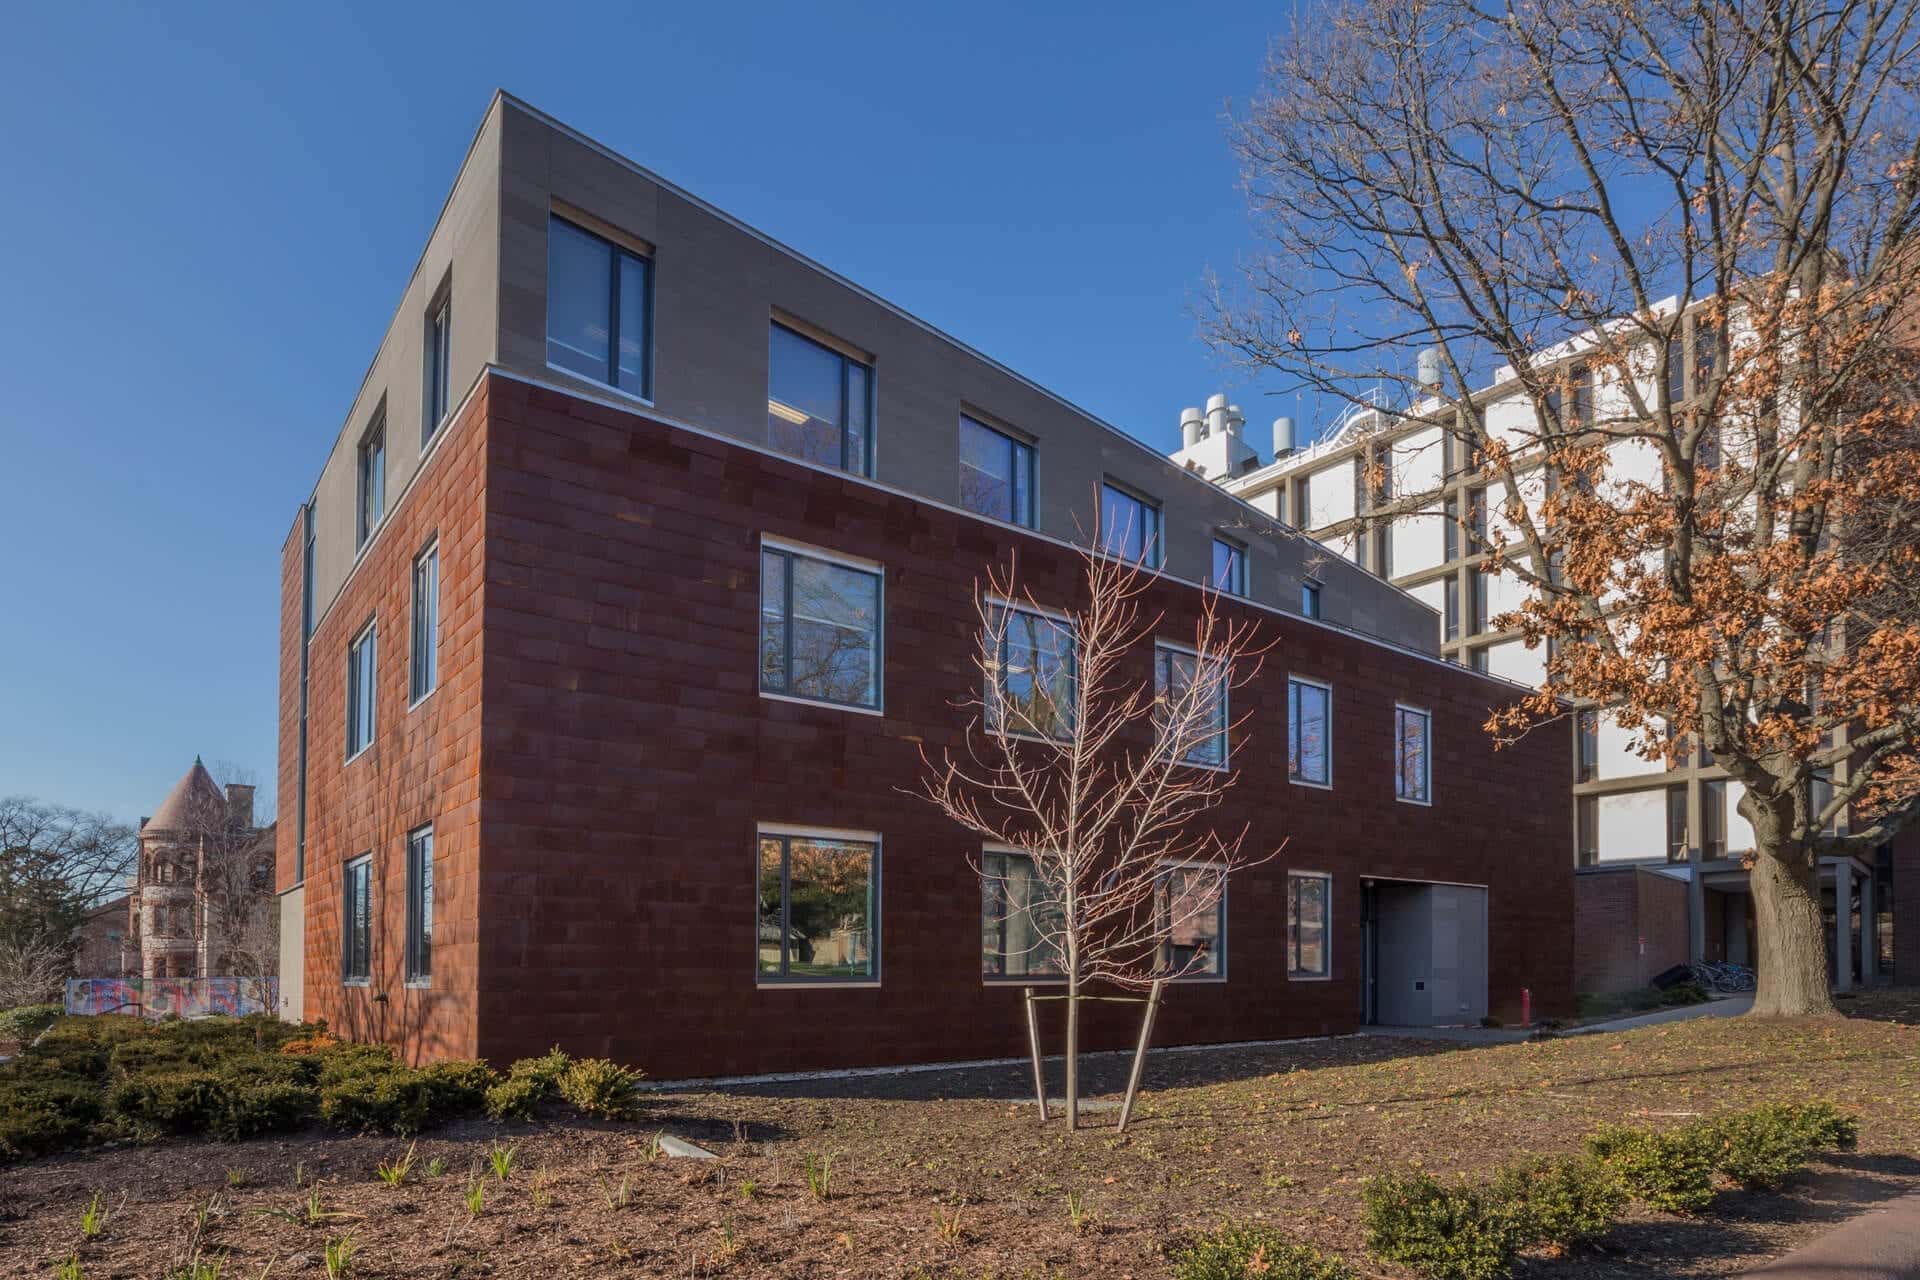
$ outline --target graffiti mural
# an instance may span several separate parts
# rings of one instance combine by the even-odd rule
[[[68,1015],[135,1014],[157,1019],[172,1016],[190,1018],[217,1015],[237,1016],[278,1010],[278,978],[214,977],[210,978],[70,979],[66,982],[64,1006]]]

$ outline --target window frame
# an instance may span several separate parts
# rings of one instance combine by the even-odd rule
[[[983,947],[981,976],[983,985],[990,986],[1021,985],[1065,985],[1069,979],[1065,973],[993,974],[986,973],[985,954]],[[1031,863],[1036,860],[1032,851],[998,843],[988,843],[982,845],[980,871],[982,924],[985,924],[988,887],[993,878],[986,873],[986,859],[990,857],[1021,858]],[[1003,940],[999,954],[1004,965],[1007,952]],[[1004,874],[997,877],[1003,884],[1006,878]],[[1025,910],[1031,913],[1033,907],[1029,906]]]
[[[385,487],[386,411],[383,403],[375,412],[362,434],[356,449],[356,554],[365,548],[381,525],[385,517],[384,491]]]
[[[377,617],[368,620],[349,642],[347,656],[345,760],[350,763],[373,746],[378,726],[377,695]],[[359,657],[363,645],[369,646],[365,666],[367,720],[364,729],[364,739],[355,747],[361,707],[362,676]]]
[[[1334,879],[1332,873],[1317,870],[1289,868],[1286,873],[1289,888],[1294,880],[1319,880],[1323,886],[1321,898],[1322,909],[1321,928],[1322,970],[1316,972],[1300,968],[1295,964],[1299,948],[1299,930],[1296,916],[1298,897],[1287,892],[1285,906],[1285,961],[1287,982],[1331,982],[1334,976],[1333,955],[1333,928],[1334,916],[1332,891]]]
[[[1211,547],[1214,563],[1210,568],[1208,583],[1213,590],[1221,594],[1243,599],[1248,597],[1248,577],[1247,548],[1245,544],[1216,532],[1213,536]],[[1228,582],[1224,587],[1219,582],[1218,557],[1223,547],[1229,554]]]
[[[1177,765],[1226,772],[1231,768],[1231,744],[1229,731],[1232,723],[1230,706],[1231,668],[1222,670],[1219,680],[1218,711],[1218,727],[1210,739],[1217,738],[1219,745],[1218,762],[1187,757],[1172,761]],[[1181,656],[1194,660],[1195,678],[1199,677],[1200,658],[1198,652],[1190,646],[1156,638],[1153,643],[1154,663],[1155,702],[1159,702],[1165,687],[1162,682],[1163,660],[1166,664],[1167,674],[1171,679],[1171,658]],[[1159,724],[1156,716],[1155,732],[1156,750],[1161,749]]]
[[[438,686],[438,649],[440,638],[440,575],[439,538],[436,532],[414,557],[411,566],[411,609],[409,635],[409,711],[418,706],[434,693]],[[432,579],[430,608],[431,636],[422,643],[421,574],[423,563],[431,561]],[[423,663],[425,683],[422,688]]]
[[[846,345],[825,340],[802,325],[784,320],[777,314],[769,317],[767,383],[767,399],[770,406],[774,399],[772,346],[774,330],[781,330],[833,356],[840,361],[840,461],[837,471],[867,479],[875,478],[877,467],[877,372],[874,359],[854,355]],[[850,413],[853,403],[850,369],[853,365],[863,369],[866,375],[866,427],[861,467],[850,467],[848,442]],[[815,466],[828,465],[774,446],[770,430],[766,443],[775,454]]]
[[[1102,479],[1097,516],[1097,548],[1104,556],[1129,563],[1137,563],[1140,568],[1157,571],[1164,565],[1164,513],[1159,502],[1141,492],[1108,477]],[[1150,524],[1152,529],[1144,535],[1142,558],[1136,562],[1109,547],[1107,534],[1108,524],[1107,518],[1109,494],[1138,506],[1143,514],[1143,524]]]
[[[885,715],[885,652],[886,572],[883,564],[765,535],[760,542],[757,559],[759,577],[756,609],[760,622],[755,635],[756,680],[761,698],[830,708],[878,716]],[[867,575],[876,580],[874,634],[873,639],[874,701],[871,705],[791,692],[794,630],[793,615],[794,576],[792,562],[795,557]],[[784,646],[782,667],[787,689],[770,689],[765,685],[764,630],[766,589],[765,576],[766,556],[771,553],[787,557],[782,608]]]
[[[1067,678],[1072,692],[1072,701],[1066,734],[1047,737],[1023,730],[1006,728],[998,709],[1004,695],[1004,680],[1007,669],[1006,648],[1007,626],[999,628],[1000,646],[994,656],[994,670],[985,674],[989,682],[985,695],[986,705],[982,709],[982,724],[986,732],[1038,742],[1070,742],[1080,716],[1077,622],[1067,614],[990,595],[986,598],[989,609],[1028,615],[1064,627],[1069,635]]]
[[[1332,699],[1334,690],[1330,683],[1311,677],[1289,672],[1288,677],[1287,723],[1288,743],[1288,780],[1290,784],[1329,791],[1333,788],[1334,758],[1333,754],[1334,734]],[[1297,743],[1299,728],[1295,690],[1297,686],[1315,688],[1325,694],[1325,739],[1324,752],[1326,767],[1324,780],[1313,780],[1296,774],[1294,764],[1299,754]]]
[[[1229,873],[1219,863],[1196,860],[1167,859],[1157,863],[1152,908],[1155,913],[1155,933],[1160,934],[1161,899],[1171,872],[1182,870],[1214,871],[1220,879],[1220,892],[1214,907],[1216,923],[1215,952],[1218,958],[1218,973],[1199,971],[1176,976],[1170,974],[1164,963],[1165,950],[1172,944],[1163,936],[1156,943],[1156,976],[1167,975],[1164,980],[1180,983],[1226,983],[1230,977],[1228,926]],[[1172,926],[1169,918],[1166,928],[1170,930]]]
[[[880,832],[846,830],[827,827],[763,822],[756,823],[752,849],[752,896],[754,904],[754,951],[752,960],[756,989],[802,989],[877,988],[883,985],[883,837]],[[788,972],[790,965],[785,934],[791,932],[791,842],[795,839],[818,840],[865,844],[871,848],[868,894],[868,928],[870,935],[870,976],[858,979],[795,977]],[[770,976],[760,969],[759,942],[760,844],[767,838],[782,840],[781,897],[782,973]]]
[[[1303,578],[1301,582],[1301,616],[1315,620],[1322,620],[1322,600],[1324,584],[1314,578]]]
[[[1013,512],[1010,521],[967,505],[965,484],[958,485],[957,506],[971,514],[1029,530],[1037,529],[1038,495],[1038,447],[1032,440],[995,424],[963,407],[959,414],[958,440],[961,447],[957,452],[957,477],[965,472],[964,453],[965,438],[969,426],[998,438],[1007,445],[1014,474],[1011,478]]]
[[[435,838],[434,823],[430,821],[407,832],[405,839],[405,958],[404,985],[409,988],[430,989],[432,985],[432,932],[434,917],[432,894],[434,886],[433,853]]]
[[[1700,846],[1703,861],[1721,861],[1728,857],[1727,813],[1728,795],[1726,779],[1702,779],[1702,825],[1704,829]]]
[[[1394,704],[1395,778],[1395,798],[1397,802],[1433,807],[1433,717],[1430,709],[1400,702]],[[1418,716],[1423,722],[1422,793],[1416,797],[1402,793],[1404,774],[1400,752],[1404,740],[1403,717]]]
[[[372,878],[372,854],[370,850],[342,864],[341,980],[343,987],[369,987],[371,983],[374,911]],[[364,876],[366,913],[363,921],[359,916],[359,896],[356,892],[356,879]],[[364,955],[356,957],[354,948],[364,933]],[[356,971],[354,963],[357,958],[364,961],[363,967]]]
[[[423,357],[423,419],[421,449],[423,454],[453,411],[451,396],[451,281],[450,276],[436,292],[426,311]]]
[[[550,207],[548,230],[548,296],[542,354],[548,369],[590,382],[618,395],[652,406],[654,402],[657,266],[654,255],[596,230]],[[544,345],[552,343],[552,264],[553,226],[555,222],[608,248],[607,314],[608,346],[606,376],[596,379],[577,370],[554,362]],[[645,332],[641,352],[641,392],[630,391],[618,384],[623,255],[642,265],[645,277],[642,322]]]

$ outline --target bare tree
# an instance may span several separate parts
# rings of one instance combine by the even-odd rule
[[[1703,745],[1740,785],[1757,847],[1750,870],[1759,927],[1759,1014],[1829,1014],[1819,859],[1868,852],[1920,812],[1920,616],[1914,512],[1920,505],[1912,298],[1920,279],[1920,58],[1912,0],[1788,0],[1760,7],[1710,0],[1351,0],[1280,40],[1269,59],[1266,90],[1235,128],[1251,201],[1273,250],[1249,268],[1248,289],[1218,291],[1208,325],[1221,347],[1340,402],[1380,404],[1383,420],[1437,420],[1470,448],[1498,521],[1484,545],[1485,567],[1531,589],[1528,604],[1494,622],[1549,650],[1540,696],[1488,722],[1504,738],[1566,715],[1564,698],[1607,708],[1649,760]]]
[[[61,941],[49,935],[24,940],[11,937],[0,937],[0,1009],[12,1009],[27,1005],[60,1002],[65,979],[71,966],[71,952]]]
[[[255,826],[251,800],[251,784],[238,780],[249,775],[243,770],[223,765],[225,794],[212,789],[192,794],[180,830],[169,834],[194,869],[194,909],[198,913],[202,976],[231,976],[254,981],[264,991],[264,980],[278,973],[278,915],[274,879],[274,849],[270,836]]]
[[[1230,873],[1276,854],[1243,853],[1244,830],[1222,834],[1206,818],[1235,780],[1227,749],[1242,720],[1229,718],[1229,691],[1255,679],[1264,655],[1250,624],[1220,618],[1213,593],[1203,593],[1194,629],[1180,650],[1155,650],[1163,616],[1142,606],[1154,578],[1132,563],[1086,551],[1084,599],[1076,607],[1056,612],[1020,589],[1014,564],[991,573],[977,594],[979,692],[963,703],[972,709],[965,755],[924,756],[923,794],[943,812],[993,846],[972,864],[982,880],[988,932],[1002,973],[1064,980],[1066,1006],[1066,1121],[1078,1127],[1080,1011],[1091,986],[1137,991],[1218,965],[1213,926]],[[1140,679],[1150,653],[1160,666],[1153,677]]]
[[[72,959],[76,932],[89,910],[123,889],[137,850],[132,829],[102,814],[92,814],[23,797],[0,798],[0,940],[22,958],[50,948],[61,956],[63,965]]]

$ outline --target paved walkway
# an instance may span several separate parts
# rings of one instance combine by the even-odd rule
[[[1645,1026],[1700,1017],[1733,1017],[1749,1012],[1753,1002],[1753,995],[1718,996],[1703,1003],[1672,1008],[1559,1030],[1554,1034],[1564,1036],[1624,1031]],[[1404,1027],[1370,1026],[1362,1029],[1362,1035],[1438,1040],[1477,1045],[1512,1043],[1532,1039],[1532,1030],[1513,1027]]]
[[[1746,1275],[1774,1280],[1910,1280],[1920,1276],[1920,1193],[1893,1200],[1854,1217],[1818,1240]]]

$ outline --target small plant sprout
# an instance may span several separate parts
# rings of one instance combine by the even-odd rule
[[[945,1206],[935,1203],[933,1213],[937,1236],[943,1244],[950,1246],[956,1245],[963,1239],[964,1233],[962,1222],[962,1206],[956,1205],[950,1211]]]
[[[436,1155],[429,1160],[426,1167],[426,1173],[428,1177],[437,1179],[445,1175],[446,1169],[446,1162],[444,1157]]]
[[[620,1211],[628,1208],[631,1203],[631,1189],[629,1179],[623,1175],[617,1187],[603,1176],[600,1180],[604,1200],[610,1210]]]
[[[246,1187],[249,1177],[247,1171],[243,1168],[236,1166],[226,1168],[225,1173],[227,1186],[232,1189],[240,1189]]]
[[[292,1184],[296,1189],[304,1185],[306,1172],[305,1162],[301,1160],[294,1164]]]
[[[740,1196],[743,1200],[751,1201],[757,1196],[759,1188],[758,1184],[753,1178],[746,1178],[740,1183],[738,1188]]]
[[[1084,1192],[1069,1189],[1066,1196],[1066,1205],[1070,1224],[1075,1233],[1082,1233],[1091,1225],[1092,1215],[1086,1203]]]
[[[465,1193],[464,1200],[470,1219],[478,1218],[483,1210],[485,1186],[484,1181],[476,1180],[470,1183]]]
[[[831,1153],[807,1153],[804,1163],[804,1174],[808,1191],[817,1201],[825,1202],[830,1198],[832,1169],[834,1158]]]
[[[529,1186],[529,1193],[532,1204],[537,1208],[544,1209],[551,1207],[553,1203],[553,1196],[550,1177],[545,1169],[541,1168],[534,1173]]]
[[[84,1280],[84,1274],[76,1251],[70,1251],[69,1255],[57,1264],[54,1272],[55,1280]]]
[[[656,1131],[651,1136],[645,1152],[646,1158],[650,1162],[658,1159],[664,1152],[663,1140],[665,1135],[663,1131]]]
[[[109,1215],[104,1206],[101,1193],[95,1191],[87,1205],[83,1210],[80,1219],[80,1228],[82,1236],[89,1239],[96,1237],[104,1231]]]
[[[325,1246],[323,1260],[328,1280],[345,1280],[352,1272],[352,1261],[356,1246],[352,1233],[348,1232],[337,1239],[328,1241]]]
[[[416,1144],[411,1144],[399,1160],[393,1162],[381,1161],[375,1172],[382,1182],[390,1188],[397,1188],[405,1182],[414,1163]]]
[[[518,1145],[495,1145],[489,1150],[488,1161],[492,1171],[497,1179],[504,1182],[510,1174]]]

